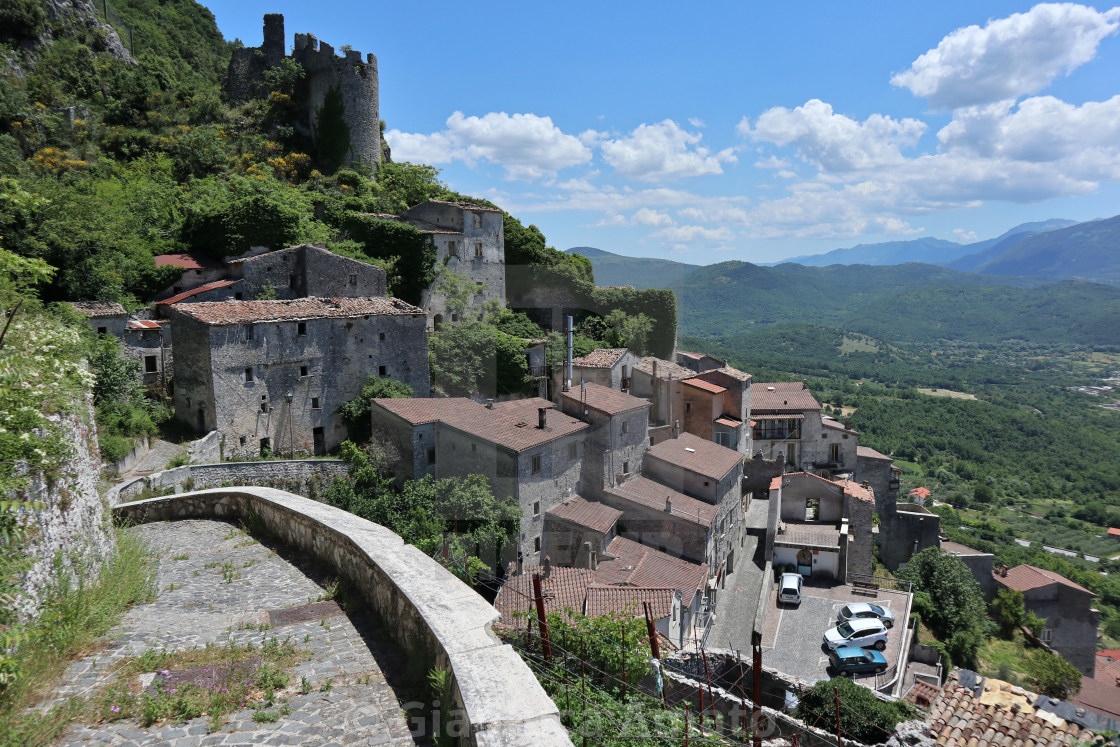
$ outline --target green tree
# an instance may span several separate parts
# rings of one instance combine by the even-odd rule
[[[1009,638],[1023,622],[1026,612],[1022,592],[1005,588],[1000,590],[991,604],[991,612],[993,618],[999,626],[1001,635]]]
[[[315,139],[320,161],[326,169],[333,172],[343,165],[351,147],[351,137],[350,128],[344,120],[345,106],[340,88],[337,84],[325,93],[323,102],[316,114]]]
[[[954,662],[965,667],[974,662],[976,651],[987,636],[989,624],[984,601],[978,583],[967,566],[958,558],[942,552],[936,547],[930,547],[913,556],[896,576],[915,582],[915,604],[924,622],[946,646]]]
[[[913,718],[916,714],[913,708],[903,701],[887,702],[880,701],[870,690],[843,676],[826,681],[822,679],[801,694],[798,715],[805,721],[829,733],[835,733],[837,724],[835,703],[838,692],[840,703],[840,727],[843,734],[851,739],[867,744],[877,744],[887,741],[893,734],[897,723]]]
[[[395,379],[372,376],[364,384],[359,396],[339,406],[338,413],[342,418],[350,441],[361,443],[368,441],[371,436],[371,400],[375,398],[406,398],[414,396],[412,387]]]
[[[429,335],[429,363],[433,386],[449,394],[462,395],[476,393],[486,396],[524,392],[527,384],[527,362],[525,354],[525,343],[522,339],[505,334],[486,322],[474,320],[447,326],[440,331]]]
[[[608,314],[605,320],[607,326],[606,335],[606,341],[612,347],[623,347],[628,348],[637,355],[642,356],[649,354],[649,338],[654,326],[652,319],[643,313],[631,316],[619,309],[615,309]]]
[[[1051,697],[1064,699],[1075,695],[1081,690],[1082,673],[1057,654],[1036,648],[1030,655],[1027,662],[1027,675],[1040,692]]]

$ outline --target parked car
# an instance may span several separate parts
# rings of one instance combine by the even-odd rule
[[[861,619],[868,618],[881,620],[886,628],[892,628],[894,623],[894,615],[890,609],[879,605],[863,602],[857,602],[842,607],[837,616],[838,622],[845,622],[852,619]]]
[[[802,593],[802,577],[796,573],[783,573],[780,578],[777,598],[779,603],[800,604]]]
[[[886,628],[881,620],[864,618],[851,620],[829,629],[824,634],[825,645],[832,650],[847,646],[854,646],[863,648],[873,647],[881,651],[885,649],[888,636]]]
[[[829,653],[829,657],[833,668],[839,675],[850,676],[862,673],[883,673],[887,667],[887,662],[883,654],[876,650],[869,650],[852,646],[843,646]]]

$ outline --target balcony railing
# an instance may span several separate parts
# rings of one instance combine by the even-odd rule
[[[752,432],[754,440],[775,440],[800,439],[800,430],[769,429],[765,430],[756,429]]]

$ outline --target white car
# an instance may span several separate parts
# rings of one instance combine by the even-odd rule
[[[800,604],[802,593],[802,577],[796,573],[783,573],[780,578],[777,599],[779,603]]]
[[[854,646],[863,648],[872,647],[880,651],[886,648],[888,633],[882,621],[875,618],[863,618],[850,620],[826,631],[824,635],[824,643],[831,650],[847,646]]]
[[[855,602],[842,607],[838,612],[837,619],[839,623],[854,619],[871,618],[881,620],[886,628],[893,628],[894,616],[890,609],[879,605],[865,602]]]

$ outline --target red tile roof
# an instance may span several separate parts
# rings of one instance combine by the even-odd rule
[[[1108,530],[1107,535],[1115,537],[1120,537],[1120,528],[1110,527]]]
[[[176,308],[178,312],[208,324],[219,326],[251,322],[263,323],[328,318],[344,318],[368,315],[424,315],[423,310],[398,299],[387,297],[329,298],[307,297],[287,300],[225,301],[185,304]]]
[[[703,357],[703,355],[696,353],[678,350],[677,353],[678,356],[683,356],[697,360]]]
[[[751,415],[752,419],[763,421],[776,420],[804,420],[806,416],[802,413],[796,412],[787,412],[779,414],[768,414],[754,412],[752,404],[752,410]]]
[[[924,500],[931,495],[931,491],[927,488],[923,487],[918,487],[909,491],[908,495],[918,497]]]
[[[627,348],[617,348],[615,349],[596,349],[585,356],[574,358],[572,362],[573,366],[577,367],[594,368],[611,368],[618,363],[618,362],[627,351]]]
[[[186,299],[206,292],[223,288],[240,282],[240,280],[218,280],[180,293],[156,303],[163,305],[168,305],[178,303]]]
[[[862,457],[876,459],[891,460],[892,458],[866,446],[857,446],[857,457]]]
[[[722,394],[728,390],[724,387],[720,386],[697,377],[697,378],[688,379],[684,383],[689,386],[694,387],[713,394]]]
[[[913,685],[903,698],[903,700],[914,704],[921,708],[926,709],[930,708],[941,694],[941,688],[931,684],[921,681],[915,681]]]
[[[1102,655],[1107,652],[1099,651],[1097,653],[1094,677],[1081,677],[1081,689],[1077,695],[1069,698],[1070,702],[1104,716],[1120,720],[1120,663]],[[1120,653],[1114,650],[1108,653],[1116,654]]]
[[[108,316],[114,316],[128,314],[122,305],[116,302],[106,301],[93,301],[91,302],[71,302],[68,304],[78,312],[84,315],[92,318]]]
[[[650,403],[647,399],[638,398],[614,389],[590,382],[586,382],[579,386],[575,386],[568,392],[561,394],[562,398],[573,403],[578,407],[580,403],[611,416],[623,413],[650,407]]]
[[[715,419],[715,423],[731,428],[740,427],[743,423],[743,421],[733,417],[725,415]]]
[[[492,409],[466,398],[431,398],[427,399],[374,399],[373,403],[416,425],[437,421],[478,438],[516,452],[520,452],[578,432],[588,428],[587,424],[556,410],[550,401],[534,398],[496,403]],[[538,426],[538,408],[546,408],[546,427],[542,430]]]
[[[1120,649],[1097,650],[1096,655],[1102,659],[1110,659],[1113,661],[1120,661]]]
[[[986,679],[979,696],[959,685],[958,670],[953,670],[927,720],[928,735],[940,747],[992,747],[1008,745],[1027,747],[1046,747],[1075,744],[1082,740],[1092,740],[1092,733],[1073,723],[1067,722],[1048,713],[1045,719],[1036,714],[1034,694],[1000,680]]]
[[[598,533],[607,533],[622,515],[621,511],[601,503],[586,500],[579,496],[573,496],[570,500],[547,511],[545,516],[554,517],[581,526],[589,528]]]
[[[755,383],[751,390],[751,400],[752,418],[755,410],[763,412],[769,411],[778,412],[812,410],[816,411],[820,409],[820,405],[803,382],[775,382],[771,383]]]
[[[742,455],[736,451],[688,433],[681,433],[678,438],[665,440],[649,449],[646,455],[681,467],[687,470],[720,481],[734,469],[742,469]]]
[[[649,602],[651,615],[655,620],[669,617],[671,613],[674,589],[670,588],[649,588],[623,587],[595,584],[587,587],[586,610],[587,616],[594,617],[612,614],[627,614],[641,618],[644,614],[644,603]]]
[[[710,370],[699,375],[702,377],[716,373],[722,374],[739,381],[751,381],[752,376],[731,366],[724,366],[719,368]]]
[[[671,505],[671,515],[689,521],[710,527],[718,510],[717,506],[678,492],[668,487],[642,476],[635,476],[619,486],[605,488],[604,492],[622,501],[639,505],[658,511],[664,512],[667,498]]]
[[[157,330],[161,328],[158,322],[150,320],[130,320],[128,323],[128,328],[135,330]]]
[[[942,541],[939,548],[944,552],[954,555],[981,555],[988,554],[962,544],[949,541]]]
[[[601,556],[594,580],[602,584],[681,589],[688,603],[696,590],[703,588],[707,578],[708,564],[696,564],[682,558],[677,558],[623,537],[616,537]],[[614,559],[603,560],[604,556],[613,556]]]
[[[211,258],[201,255],[185,253],[174,253],[172,254],[159,255],[154,258],[155,265],[159,267],[172,266],[183,269],[205,269],[220,266],[220,262]]]
[[[848,433],[858,435],[858,432],[845,426],[841,422],[826,416],[822,416],[822,426],[830,429],[839,430]]]
[[[701,375],[697,372],[673,362],[667,361],[653,357],[644,357],[634,366],[634,370],[641,371],[652,376],[654,363],[657,363],[657,378],[664,380],[672,379],[677,380],[690,379]]]
[[[998,572],[993,574],[998,583],[1008,588],[1022,592],[1042,588],[1054,584],[1060,584],[1096,597],[1094,593],[1056,573],[1025,564],[1008,569],[1005,576]]]
[[[844,480],[837,483],[841,486],[846,494],[856,499],[875,506],[875,498],[873,489],[866,485],[850,480]]]
[[[594,578],[594,572],[589,569],[553,567],[547,578],[542,578],[542,592],[547,612],[561,613],[568,608],[579,614],[584,613],[587,588]],[[541,572],[541,566],[526,564],[522,575],[509,577],[498,592],[493,604],[501,614],[501,621],[507,625],[515,624],[514,612],[531,612],[535,618],[535,606],[532,581],[533,572]]]

